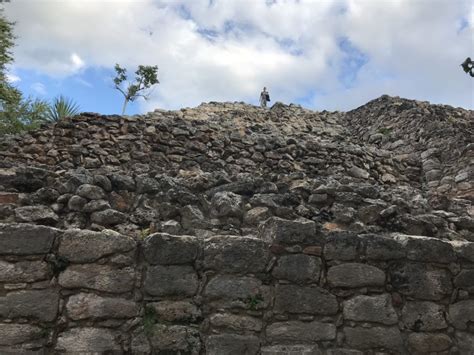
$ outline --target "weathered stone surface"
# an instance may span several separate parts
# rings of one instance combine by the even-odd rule
[[[271,217],[271,213],[268,207],[255,207],[246,212],[244,216],[244,223],[245,223],[252,226],[257,225],[270,217]]]
[[[319,245],[324,243],[324,239],[316,230],[316,225],[313,221],[304,219],[292,221],[283,219],[278,217],[271,217],[259,227],[259,237],[263,240],[271,244],[290,244],[306,243]]]
[[[209,321],[212,327],[227,329],[235,331],[252,331],[259,332],[262,328],[262,321],[258,318],[247,316],[237,315],[226,313],[217,313],[210,316]]]
[[[9,283],[36,282],[35,281],[45,280],[49,274],[49,268],[47,263],[43,261],[23,261],[12,263],[0,260],[0,282]]]
[[[455,287],[460,288],[466,290],[471,293],[474,293],[474,269],[470,269],[468,270],[463,270],[458,274],[454,280],[454,283]]]
[[[50,208],[47,206],[38,205],[40,206],[29,206],[19,207],[15,209],[15,216],[17,221],[26,223],[30,222],[34,222],[40,224],[50,225],[54,225],[59,219],[58,215]]]
[[[345,319],[355,321],[380,323],[388,325],[395,324],[399,321],[397,315],[392,305],[391,295],[387,294],[382,295],[372,296],[359,295],[343,302],[343,314]]]
[[[84,207],[87,203],[88,202],[85,198],[75,195],[71,197],[68,202],[68,206],[69,210],[74,211],[82,211]]]
[[[277,264],[274,268],[272,274],[276,279],[283,279],[297,283],[308,282],[318,282],[321,269],[321,259],[317,257],[301,254],[296,255],[284,255],[279,258]]]
[[[351,347],[357,349],[365,350],[377,348],[382,348],[398,352],[402,350],[403,343],[399,329],[396,327],[388,327],[390,328],[380,327],[365,328],[359,327],[344,327],[343,330],[347,344]]]
[[[407,252],[407,259],[422,262],[448,263],[455,260],[455,254],[451,244],[439,240],[434,238],[411,236],[397,234],[391,236],[396,239]]]
[[[138,314],[138,306],[135,302],[121,298],[101,297],[94,294],[81,293],[70,296],[66,305],[67,312],[70,318],[74,320],[89,319],[98,319],[102,318],[106,319],[111,318],[132,318]]]
[[[366,249],[366,255],[367,259],[374,260],[391,260],[405,258],[406,254],[405,250],[401,247],[400,243],[389,236],[371,235],[363,235],[362,239]]]
[[[88,184],[84,184],[84,185],[79,186],[77,190],[76,189],[76,194],[81,197],[91,200],[95,200],[102,199],[106,196],[102,188],[98,186]]]
[[[201,312],[197,306],[189,301],[162,301],[158,302],[155,302],[147,304],[154,309],[159,320],[171,322],[194,322],[198,320],[201,316]]]
[[[336,338],[336,328],[334,324],[328,323],[324,323],[315,321],[311,322],[289,321],[287,322],[279,322],[268,325],[266,329],[267,340],[273,343],[298,342],[313,342],[325,340],[332,340]]]
[[[460,301],[449,306],[449,312],[448,316],[451,322],[456,329],[466,330],[469,322],[474,322],[474,300],[463,300],[465,301]]]
[[[163,353],[174,354],[181,354],[200,355],[201,343],[198,330],[194,328],[180,325],[171,325],[169,326],[161,324],[155,324],[149,338],[152,346],[153,352],[159,354]]]
[[[131,291],[134,285],[135,272],[133,268],[128,267],[120,269],[105,265],[87,264],[85,265],[74,265],[70,266],[63,272],[59,275],[59,284],[65,288],[84,288],[113,293],[121,293]]]
[[[451,339],[448,335],[440,333],[411,333],[408,338],[408,345],[411,350],[416,352],[423,353],[440,352],[449,349],[452,343]]]
[[[392,269],[390,270],[391,278],[391,282],[395,290],[405,295],[417,298],[423,300],[439,300],[448,295],[452,292],[452,286],[450,274],[447,270],[441,269],[433,269],[425,264],[411,263],[403,263],[402,262],[393,265]]]
[[[322,353],[317,345],[305,345],[277,345],[265,346],[261,348],[261,355],[321,355]]]
[[[363,355],[365,354],[361,351],[350,349],[345,349],[339,348],[341,349],[330,349],[327,351],[327,355]]]
[[[124,253],[133,250],[136,246],[136,242],[131,238],[110,230],[105,230],[98,232],[74,229],[65,231],[60,241],[59,250],[59,255],[65,258],[71,262],[84,263],[94,262],[102,257],[118,253]]]
[[[217,335],[212,335],[207,338],[205,343],[206,347],[206,354],[209,355],[235,354],[248,355],[254,355],[258,354],[260,346],[260,341],[258,337],[251,335],[223,334]]]
[[[20,255],[45,254],[49,252],[56,236],[59,235],[59,230],[50,227],[27,224],[0,224],[0,254],[5,255],[9,254]]]
[[[469,333],[465,332],[456,331],[455,336],[459,350],[461,355],[471,355],[472,353],[472,349],[474,349],[474,334]]]
[[[269,249],[267,244],[261,240],[256,238],[250,237],[222,236],[214,236],[204,240],[204,257],[203,264],[204,268],[217,270],[221,272],[234,273],[256,273],[263,272],[269,259]]]
[[[0,298],[0,316],[8,318],[12,318],[29,317],[48,322],[52,321],[56,318],[58,311],[59,295],[57,290],[24,290],[26,291],[11,292]]]
[[[12,346],[23,343],[28,342],[28,343],[37,341],[38,345],[44,342],[41,341],[42,335],[42,329],[36,326],[25,324],[0,323],[0,346]]]
[[[415,331],[433,331],[447,328],[447,324],[444,315],[444,307],[435,303],[426,301],[424,302],[411,301],[406,303],[402,310],[402,320],[404,325],[409,329]]]
[[[145,278],[145,282],[144,286],[147,293],[153,296],[182,296],[180,297],[192,296],[196,293],[198,285],[198,278],[196,273],[192,267],[187,265],[165,266],[158,265],[148,267]]]
[[[324,255],[327,260],[354,260],[357,254],[359,247],[360,243],[359,239],[355,233],[343,232],[333,232],[327,237],[326,242],[324,246]]]
[[[127,220],[127,216],[123,213],[113,209],[106,209],[104,210],[95,212],[91,214],[91,221],[100,225],[105,226],[110,226],[117,225],[117,224],[125,222]]]
[[[195,260],[199,253],[200,247],[199,241],[196,237],[188,236],[174,236],[164,233],[156,233],[146,237],[143,247],[143,253],[147,262],[151,264],[158,264],[165,265],[191,263]]]
[[[357,263],[346,263],[340,265],[334,266],[329,269],[327,277],[329,284],[334,287],[343,287],[352,288],[368,286],[380,286],[384,285],[385,279],[385,275],[384,271],[376,267],[370,265]]]
[[[243,213],[242,207],[242,197],[232,192],[225,191],[223,192],[218,192],[214,194],[211,200],[211,212],[213,216],[220,217],[227,217],[232,216],[237,217],[241,217]]]
[[[204,289],[203,294],[206,300],[210,302],[213,305],[224,308],[233,308],[262,309],[268,306],[270,299],[269,289],[268,286],[264,286],[260,280],[252,277],[242,277],[230,275],[218,275],[210,280]]]
[[[116,334],[111,330],[103,328],[97,328],[85,327],[83,328],[73,328],[59,334],[55,350],[69,353],[86,352],[121,352],[121,348],[117,340]]]
[[[338,310],[338,303],[336,297],[323,288],[317,287],[305,287],[289,285],[277,285],[275,291],[275,301],[274,310],[278,313],[297,313],[320,314],[326,315],[335,314]]]

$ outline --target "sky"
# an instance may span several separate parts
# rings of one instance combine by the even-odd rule
[[[138,65],[157,65],[160,84],[154,87],[147,100],[139,99],[129,105],[127,114],[145,113],[157,109],[177,109],[211,101],[241,101],[258,105],[259,92],[266,86],[273,102],[295,103],[314,110],[351,110],[384,94],[474,109],[474,79],[461,70],[460,64],[467,56],[474,57],[474,0],[8,0],[2,0],[0,5],[8,19],[15,22],[16,45],[14,49],[15,63],[10,67],[9,80],[27,96],[48,99],[63,95],[75,100],[83,111],[107,114],[120,113],[123,99],[113,84],[115,62],[126,68],[132,79]]]

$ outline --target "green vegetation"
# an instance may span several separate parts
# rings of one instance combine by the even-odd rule
[[[157,321],[157,319],[156,310],[151,306],[146,306],[145,308],[145,312],[143,318],[143,328],[146,335],[150,335],[153,331],[154,326]]]
[[[14,23],[7,20],[0,10],[0,134],[13,134],[37,128],[42,123],[50,121],[56,121],[66,116],[77,114],[79,109],[77,105],[71,100],[67,99],[62,96],[53,100],[52,104],[43,99],[24,98],[21,92],[8,81],[7,74],[7,66],[13,62],[13,57],[12,50],[15,38],[13,31]]]
[[[253,296],[249,296],[245,301],[250,310],[256,310],[259,304],[264,301],[264,300],[261,294],[257,294]]]
[[[383,128],[379,128],[378,132],[384,135],[388,135],[392,132],[392,128],[382,127]]]
[[[124,97],[124,103],[122,109],[122,115],[125,113],[128,102],[132,102],[139,97],[143,97],[144,99],[148,99],[149,93],[145,95],[145,91],[149,89],[152,86],[159,83],[157,76],[158,66],[147,66],[139,65],[135,73],[136,74],[135,81],[131,82],[127,81],[127,76],[126,69],[121,67],[117,63],[114,68],[117,74],[113,80],[116,88]]]

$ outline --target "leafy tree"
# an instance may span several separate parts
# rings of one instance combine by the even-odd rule
[[[55,98],[52,103],[48,108],[47,112],[46,117],[49,121],[57,122],[61,119],[65,117],[77,115],[80,111],[79,106],[72,100],[61,95]]]
[[[474,60],[473,62],[469,56],[461,65],[465,73],[470,73],[468,74],[472,77],[474,77]]]
[[[9,106],[17,104],[21,101],[21,93],[9,83],[7,79],[6,66],[13,61],[12,48],[14,45],[13,23],[8,21],[4,16],[2,11],[0,11],[0,109],[3,111]]]
[[[116,72],[117,76],[113,79],[116,89],[121,92],[124,97],[124,102],[122,110],[122,116],[125,112],[128,102],[133,101],[139,97],[142,97],[148,100],[149,94],[144,93],[152,86],[159,83],[157,76],[158,66],[147,66],[139,65],[135,73],[136,76],[134,81],[132,82],[127,81],[127,76],[126,69],[121,67],[117,63],[114,68]]]

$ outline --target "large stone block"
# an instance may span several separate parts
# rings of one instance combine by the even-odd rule
[[[329,315],[337,313],[339,307],[336,297],[323,288],[317,287],[305,287],[290,285],[277,285],[275,292],[275,300],[274,311],[277,313],[298,313],[316,314]]]
[[[454,281],[454,285],[458,288],[460,288],[466,290],[471,293],[474,293],[474,269],[470,269],[468,270],[462,270],[456,277]]]
[[[452,344],[452,340],[448,335],[440,333],[411,333],[408,337],[408,345],[409,349],[415,353],[420,353],[425,354],[444,351],[450,348]]]
[[[305,219],[301,219],[292,221],[283,219],[278,217],[272,217],[259,226],[259,237],[268,243],[273,244],[301,244],[299,243],[321,245],[326,241],[324,237],[316,228],[316,223],[313,221]]]
[[[452,290],[452,286],[451,277],[449,271],[442,269],[435,269],[425,264],[417,263],[408,263],[400,262],[393,265],[390,270],[391,279],[391,283],[395,290],[405,295],[423,300],[439,300],[451,294]]]
[[[139,307],[135,302],[120,298],[102,297],[94,294],[80,293],[71,296],[68,300],[66,307],[69,317],[74,320],[109,318],[131,318],[137,315]]]
[[[279,258],[277,264],[274,268],[272,273],[275,278],[291,281],[296,283],[311,282],[318,282],[321,269],[321,259],[317,257],[300,254],[294,255],[284,255]]]
[[[32,282],[44,280],[48,278],[49,274],[49,267],[47,263],[43,261],[23,261],[12,263],[5,261],[0,261],[0,282],[5,283],[15,283]]]
[[[210,280],[204,289],[203,295],[208,302],[219,308],[235,308],[258,309],[263,309],[267,307],[270,301],[270,291],[268,286],[264,286],[260,280],[252,277],[242,277],[231,275],[218,275]]]
[[[449,306],[449,319],[456,329],[460,329],[463,330],[467,329],[469,322],[474,322],[474,300],[466,300],[455,303]]]
[[[398,317],[392,305],[392,300],[390,294],[385,294],[381,295],[371,296],[362,295],[356,296],[343,302],[343,314],[345,319],[355,321],[380,323],[388,325],[395,324],[398,322]]]
[[[50,207],[42,205],[36,206],[25,206],[19,207],[15,209],[15,217],[18,222],[28,223],[31,222],[47,225],[54,225],[58,222],[59,218],[58,216]]]
[[[223,334],[217,335],[212,335],[207,338],[205,343],[206,345],[206,355],[221,355],[225,354],[232,355],[255,355],[259,353],[260,345],[260,341],[258,337],[251,335]]]
[[[365,254],[367,259],[372,260],[393,260],[405,258],[406,254],[405,250],[401,247],[400,243],[389,236],[373,235],[362,235],[361,238],[365,247]]]
[[[169,326],[161,324],[155,324],[149,337],[153,351],[153,353],[160,354],[182,354],[199,355],[201,351],[201,343],[198,330],[191,327],[179,325],[171,325]]]
[[[324,246],[324,257],[328,260],[353,260],[355,259],[360,248],[360,240],[355,233],[347,232],[332,232],[326,239],[326,243]]]
[[[135,276],[135,270],[129,267],[120,269],[112,267],[108,265],[86,264],[82,265],[72,265],[59,275],[59,283],[62,287],[71,289],[80,288],[90,289],[100,291],[114,293],[119,293],[128,292],[132,290],[134,286]]]
[[[329,269],[327,277],[329,284],[334,287],[340,287],[353,288],[369,286],[383,286],[385,282],[385,275],[384,271],[376,267],[370,265],[357,263],[347,263],[335,266],[334,266]]]
[[[313,345],[300,344],[296,345],[276,345],[266,346],[261,348],[261,355],[323,355],[322,351],[320,351],[318,345]]]
[[[24,343],[37,343],[38,346],[45,342],[41,339],[43,334],[42,329],[36,326],[25,324],[0,323],[0,346],[5,346],[10,347]]]
[[[48,322],[53,321],[56,317],[58,312],[59,296],[58,291],[54,290],[26,290],[24,291],[10,292],[5,296],[0,298],[0,316],[8,318],[24,318],[29,317]]]
[[[420,236],[411,236],[399,234],[395,234],[391,236],[399,242],[402,247],[407,253],[407,258],[410,260],[424,262],[449,263],[455,260],[456,256],[453,248],[450,243],[445,242],[438,239]]]
[[[146,261],[151,264],[157,264],[166,265],[192,263],[198,257],[200,250],[200,242],[196,237],[190,236],[175,236],[164,233],[156,233],[147,237],[144,242],[143,249],[143,253]]]
[[[167,266],[156,265],[148,267],[145,278],[145,290],[149,295],[156,296],[178,296],[183,297],[192,296],[196,293],[198,286],[198,277],[192,266],[183,265]]]
[[[22,255],[45,254],[49,252],[54,241],[55,237],[59,235],[60,231],[54,228],[43,226],[27,224],[0,224],[0,255],[6,255],[10,254],[17,255]]]
[[[226,329],[236,331],[250,331],[259,332],[262,328],[262,320],[254,317],[224,313],[217,313],[210,316],[209,321],[212,327]]]
[[[214,236],[204,240],[204,260],[203,262],[204,268],[209,269],[217,270],[221,272],[232,273],[259,273],[265,270],[269,257],[269,248],[267,244],[261,240],[256,238],[250,237],[222,236]]]
[[[424,301],[413,301],[406,303],[402,310],[402,321],[405,327],[413,331],[433,331],[447,328],[447,324],[444,315],[445,310],[443,306],[432,302]]]
[[[97,328],[85,327],[83,328],[73,328],[59,334],[55,350],[59,352],[76,353],[86,352],[93,353],[99,353],[103,352],[112,353],[121,353],[121,348],[117,340],[118,340],[117,334],[111,330],[103,328]]]
[[[460,355],[472,355],[472,351],[474,348],[474,334],[465,332],[456,331],[455,336],[457,344],[458,347],[460,351]]]
[[[93,212],[90,217],[91,221],[102,226],[111,226],[127,222],[127,215],[123,213],[113,209],[109,209]]]
[[[273,343],[298,342],[296,343],[314,342],[326,340],[332,340],[336,338],[336,325],[329,323],[324,323],[315,321],[311,322],[289,321],[287,322],[279,322],[268,325],[266,329],[267,340]]]
[[[196,322],[201,316],[201,312],[198,307],[194,304],[188,301],[162,301],[158,302],[155,302],[147,304],[154,309],[156,313],[158,320],[162,321],[171,322]]]
[[[59,255],[72,262],[83,263],[88,263],[93,262],[105,256],[120,253],[124,253],[133,250],[136,246],[136,242],[131,238],[110,230],[105,230],[98,232],[87,230],[72,229],[65,231],[60,241],[59,250]]]
[[[399,329],[396,327],[391,327],[387,328],[383,327],[374,327],[370,328],[356,327],[344,327],[343,330],[347,344],[352,348],[364,350],[368,350],[376,348],[382,348],[401,353],[403,342]]]

